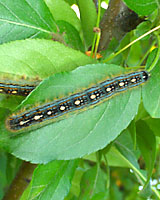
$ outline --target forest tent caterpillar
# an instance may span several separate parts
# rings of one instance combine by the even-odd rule
[[[18,81],[2,80],[0,80],[0,93],[12,95],[28,96],[27,95],[41,82],[39,81],[23,81],[25,80],[21,81],[22,80]]]
[[[128,89],[129,88],[135,87],[147,81],[149,77],[149,75],[147,71],[137,71],[139,72],[134,72],[124,75],[119,76],[109,80],[108,79],[96,85],[81,92],[73,94],[67,97],[59,99],[43,105],[35,107],[34,108],[21,113],[21,114],[11,116],[6,119],[6,126],[9,131],[14,132],[24,130],[26,127],[33,126],[39,123],[43,125],[43,122],[51,123],[52,119],[58,118],[66,113],[67,113],[87,107],[93,105],[97,105],[97,104],[102,102],[110,97],[115,94]]]

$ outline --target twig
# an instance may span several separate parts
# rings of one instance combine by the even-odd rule
[[[28,185],[31,179],[33,172],[37,165],[26,162],[23,162],[22,166],[20,167],[19,171],[16,176],[7,192],[3,199],[4,200],[16,200],[20,199],[21,196]]]

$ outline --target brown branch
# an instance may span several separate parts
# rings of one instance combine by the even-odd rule
[[[118,41],[120,40],[124,37],[126,33],[136,28],[136,26],[144,20],[143,18],[139,18],[137,14],[133,11],[128,8],[123,2],[122,0],[110,0],[108,8],[105,13],[100,24],[101,32],[101,37],[99,47],[99,51],[107,49],[109,43],[112,39],[114,36]]]
[[[27,187],[31,179],[33,172],[37,165],[26,162],[23,162],[21,167],[20,167],[19,171],[16,176],[7,192],[3,199],[4,200],[16,200],[20,199],[20,198],[24,191]]]
[[[101,37],[99,45],[99,50],[103,50],[107,48],[108,45],[112,38],[112,31],[114,24],[115,17],[118,15],[120,8],[121,0],[110,0],[108,8],[105,13],[100,24],[101,33]]]

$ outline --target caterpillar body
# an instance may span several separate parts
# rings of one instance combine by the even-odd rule
[[[43,105],[35,107],[34,108],[13,116],[8,117],[6,120],[6,126],[9,131],[14,132],[23,130],[29,126],[33,126],[39,123],[43,124],[43,122],[51,123],[52,119],[57,118],[65,114],[73,111],[82,109],[85,107],[93,105],[97,105],[97,104],[102,102],[110,97],[115,94],[128,89],[129,88],[135,87],[147,81],[149,77],[149,73],[146,71],[137,71],[139,72],[134,72],[124,75],[119,76],[109,80],[108,79],[96,85],[81,92],[73,94],[67,97],[59,99]]]
[[[26,96],[34,89],[35,89],[36,86],[34,85],[30,85],[26,84],[28,85],[13,84],[4,83],[0,82],[0,93],[14,95]]]
[[[8,95],[12,95],[27,96],[31,91],[35,89],[35,87],[41,82],[37,80],[38,81],[28,81],[24,80],[18,81],[0,80],[0,93],[6,94]]]

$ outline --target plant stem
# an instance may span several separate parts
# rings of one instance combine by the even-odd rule
[[[19,171],[16,176],[6,194],[3,199],[4,200],[15,200],[20,199],[20,198],[24,191],[27,187],[30,181],[34,170],[37,166],[37,165],[29,163],[30,162],[23,162],[22,166],[20,167]]]
[[[139,66],[132,67],[128,67],[125,69],[128,69],[132,70],[142,68],[144,69],[146,67],[144,66],[137,65]]]
[[[100,31],[97,35],[97,40],[96,41],[94,54],[96,59],[96,56],[99,44],[101,33]]]
[[[95,32],[93,41],[92,45],[91,54],[91,58],[93,55],[93,53],[96,58],[96,55],[99,43],[100,39],[100,33],[97,33]],[[98,13],[97,18],[96,27],[99,28],[100,21],[101,7],[101,0],[98,0]]]
[[[105,154],[103,154],[106,165],[107,175],[108,179],[107,177],[106,189],[109,190],[110,186],[110,171],[107,159]]]
[[[95,32],[94,37],[92,45],[91,53],[91,57],[93,57],[93,53],[95,46],[97,34]]]
[[[154,32],[154,31],[158,31],[156,30],[160,29],[160,25],[156,27],[147,32],[139,37],[133,41],[131,42],[123,48],[117,52],[118,53],[113,54],[106,59],[102,61],[104,62],[102,63],[105,63],[109,61],[121,53],[134,44],[146,36]]]
[[[93,186],[92,192],[90,197],[92,198],[96,188],[98,178],[100,171],[100,152],[98,152],[96,153],[97,163],[97,169],[95,178]]]

